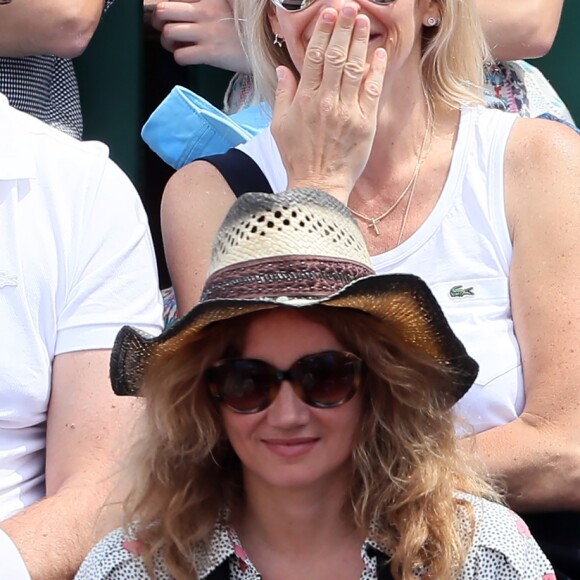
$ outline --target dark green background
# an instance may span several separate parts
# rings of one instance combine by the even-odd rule
[[[579,73],[580,63],[580,52],[578,44],[578,34],[580,27],[580,3],[576,0],[565,0],[564,7],[559,30],[552,50],[543,58],[531,61],[534,65],[538,66],[556,89],[568,107],[577,124],[580,124],[580,77]]]
[[[170,54],[162,49],[155,35],[144,35],[142,3],[138,0],[117,0],[105,15],[91,43],[83,55],[74,62],[79,81],[84,121],[84,139],[100,139],[110,146],[112,156],[139,186],[143,179],[143,147],[140,142],[139,133],[144,120],[175,83],[181,83],[193,88],[217,104],[221,103],[230,74],[210,67],[178,67],[173,61]]]

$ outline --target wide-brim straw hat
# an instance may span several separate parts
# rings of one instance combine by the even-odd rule
[[[278,194],[246,193],[233,205],[218,232],[213,245],[210,269],[199,303],[172,326],[155,338],[127,326],[123,327],[116,338],[111,359],[111,378],[114,391],[119,395],[138,395],[146,367],[157,355],[170,356],[191,342],[191,338],[210,324],[253,312],[280,307],[306,308],[319,305],[357,309],[384,321],[411,347],[429,355],[450,373],[450,398],[456,401],[466,393],[477,376],[478,366],[451,329],[437,301],[424,281],[411,274],[375,275],[362,233],[347,208],[333,197],[319,190],[297,189]]]

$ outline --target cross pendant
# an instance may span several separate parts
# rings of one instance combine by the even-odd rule
[[[376,236],[377,234],[377,237],[380,233],[377,224],[381,221],[375,218],[371,218],[371,221],[368,226],[370,228],[374,228]]]

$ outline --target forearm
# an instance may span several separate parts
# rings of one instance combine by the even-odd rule
[[[45,480],[47,498],[23,510],[0,525],[16,544],[34,580],[64,580],[73,577],[84,558],[99,537],[119,525],[117,510],[126,492],[120,486],[119,466],[132,439],[134,424],[140,413],[141,403],[131,398],[117,399],[110,388],[108,373],[109,349],[63,353],[56,356],[53,363],[51,396],[47,419]],[[92,253],[92,261],[99,259]],[[99,295],[96,289],[91,296]]]
[[[100,537],[119,524],[107,511],[108,526],[104,523],[101,506],[109,499],[110,485],[101,483],[97,484],[72,486],[27,508],[15,516],[1,523],[0,527],[9,535],[19,550],[33,580],[64,580],[73,577],[88,552]]]
[[[551,511],[580,508],[580,446],[577,435],[535,418],[523,416],[505,425],[485,431],[463,441],[463,446],[475,449],[478,456],[482,458],[489,473],[500,480],[505,486],[508,493],[508,502],[513,509],[523,512]]]
[[[545,55],[551,47],[557,32],[564,0],[533,0],[525,2],[521,0],[513,0],[506,2],[499,0],[477,0],[477,5],[488,43],[496,60],[512,60],[526,58],[535,58]]]
[[[76,0],[72,2],[68,0],[18,0],[2,7],[0,22],[0,56],[17,57],[35,55],[52,54],[66,58],[76,57],[83,52],[91,38],[100,20],[105,0]]]

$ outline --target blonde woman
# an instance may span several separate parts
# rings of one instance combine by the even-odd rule
[[[452,332],[432,294],[421,279],[410,275],[374,276],[363,237],[348,210],[334,198],[317,190],[290,191],[276,196],[252,192],[236,202],[215,239],[211,271],[200,303],[159,338],[147,338],[126,326],[117,339],[110,371],[116,393],[144,395],[147,411],[126,473],[132,489],[127,507],[127,526],[108,536],[92,550],[77,576],[77,580],[204,579],[410,580],[416,578],[499,580],[553,580],[551,568],[520,519],[506,508],[484,498],[495,498],[493,490],[471,468],[455,442],[452,405],[469,389],[478,368]]]
[[[569,576],[580,577],[578,519],[580,507],[580,443],[576,432],[580,419],[580,356],[580,304],[574,292],[580,277],[580,138],[564,125],[481,108],[483,100],[481,64],[488,52],[472,0],[315,1],[255,0],[243,4],[248,49],[260,91],[275,105],[272,128],[226,155],[190,164],[175,174],[167,186],[163,202],[164,245],[181,312],[196,304],[208,266],[211,240],[229,207],[253,174],[264,188],[282,192],[288,186],[314,185],[331,192],[348,205],[360,225],[378,273],[412,272],[424,278],[438,298],[452,326],[482,368],[473,387],[456,408],[458,413],[472,428],[459,432],[474,435],[464,444],[476,446],[490,472],[505,479],[510,504],[520,512],[564,512],[562,522],[546,522],[542,530],[546,540],[568,545],[575,564]]]

